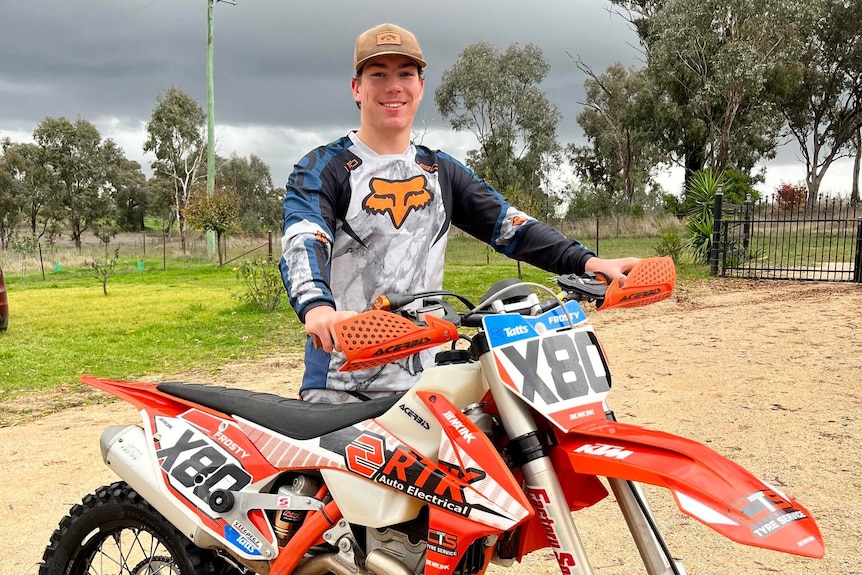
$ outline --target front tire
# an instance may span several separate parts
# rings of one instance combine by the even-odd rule
[[[124,482],[118,482],[109,486],[101,487],[73,507],[54,532],[44,553],[39,575],[150,575],[154,573],[161,575],[209,575],[237,573],[211,551],[198,548],[153,508],[136,492]]]

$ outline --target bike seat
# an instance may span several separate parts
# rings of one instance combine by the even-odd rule
[[[200,384],[165,382],[157,385],[158,390],[169,395],[196,403],[226,414],[238,416],[294,439],[303,440],[312,439],[344,428],[359,422],[382,415],[401,398],[401,394],[359,402],[336,404],[313,403],[295,399],[289,399],[274,394],[255,392],[247,390]]]

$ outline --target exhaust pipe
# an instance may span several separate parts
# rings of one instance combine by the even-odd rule
[[[198,527],[194,518],[187,515],[179,508],[169,502],[161,490],[159,483],[161,472],[156,463],[148,454],[152,450],[149,446],[143,429],[136,425],[109,426],[102,434],[100,440],[100,449],[105,464],[130,486],[134,489],[154,508],[191,540],[200,545],[196,538]]]
[[[378,549],[368,555],[365,565],[366,569],[361,568],[355,564],[346,562],[336,554],[328,554],[320,555],[307,559],[300,563],[294,571],[292,575],[325,575],[329,573],[336,575],[414,575],[413,571],[392,555],[382,550]]]

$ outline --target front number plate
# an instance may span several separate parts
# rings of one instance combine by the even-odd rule
[[[585,420],[606,419],[604,412],[604,400],[610,389],[610,375],[600,346],[591,327],[583,323],[575,328],[547,329],[544,323],[515,314],[486,316],[483,321],[494,358],[498,376],[513,391],[562,430],[569,431]]]

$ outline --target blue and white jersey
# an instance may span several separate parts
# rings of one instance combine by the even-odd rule
[[[409,293],[441,289],[447,233],[452,224],[503,253],[554,273],[580,273],[593,252],[509,205],[503,197],[458,161],[442,152],[411,144],[402,155],[378,155],[352,134],[308,153],[295,167],[288,181],[284,203],[285,222],[280,269],[292,305],[303,322],[306,311],[318,305],[328,305],[340,310],[365,311],[376,297],[385,293]],[[355,392],[407,390],[416,382],[424,366],[432,365],[435,350],[427,350],[402,361],[374,369],[355,372],[337,372],[345,357],[340,353],[328,354],[306,342],[306,370],[301,389],[325,388]]]

